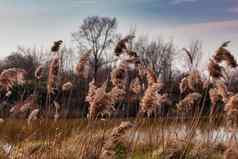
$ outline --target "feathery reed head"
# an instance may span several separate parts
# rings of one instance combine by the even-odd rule
[[[90,52],[91,54],[92,50],[90,50],[88,51],[81,56],[79,62],[76,66],[76,72],[79,77],[83,79],[87,79],[88,77],[90,67],[89,60]]]
[[[161,94],[164,86],[165,85],[161,82],[157,81],[157,83],[153,83],[152,85],[149,85],[145,92],[144,96],[143,96],[141,101],[140,104],[140,112],[138,113],[147,113],[148,117],[149,116],[154,112],[154,113],[166,103],[165,101],[169,100],[166,94],[164,95]]]
[[[93,80],[89,83],[89,87],[88,94],[85,99],[85,101],[90,103],[91,104],[90,102],[93,102],[95,95],[95,94],[97,87],[95,85],[95,81]]]
[[[115,110],[114,105],[114,100],[106,91],[106,81],[103,85],[95,90],[94,89],[94,93],[89,93],[93,96],[88,96],[86,100],[88,101],[90,105],[89,108],[89,112],[88,117],[91,119],[96,119],[96,118],[99,114],[106,113],[110,115],[112,111],[114,111]]]
[[[116,68],[112,70],[111,75],[111,80],[114,86],[116,86],[121,88],[125,88],[127,81],[127,79],[126,81],[128,75],[126,70],[122,68]]]
[[[190,90],[188,85],[188,81],[187,77],[184,77],[181,81],[179,85],[180,93],[183,94],[186,92],[187,94]]]
[[[122,101],[125,97],[126,96],[126,92],[124,88],[120,88],[116,86],[117,87],[113,87],[112,90],[107,94],[110,95],[111,98],[114,103],[119,102],[117,101]]]
[[[127,52],[130,57],[136,57],[134,58],[138,57],[137,53],[134,51],[128,50]]]
[[[224,103],[227,103],[229,96],[229,92],[227,87],[224,82],[218,82],[220,83],[216,83],[217,93],[221,96]]]
[[[231,112],[237,110],[238,112],[238,94],[236,94],[231,97],[229,99],[225,106],[225,109],[224,110],[228,112]]]
[[[214,107],[217,103],[217,102],[221,100],[221,97],[218,93],[217,88],[213,88],[209,90],[209,95],[211,102],[212,106]]]
[[[199,71],[195,70],[196,71],[192,71],[187,78],[188,79],[187,83],[188,81],[188,85],[189,89],[193,91],[194,92],[198,92],[202,91],[203,87],[203,82],[201,77]]]
[[[59,71],[60,59],[58,55],[55,55],[51,61],[49,67],[48,79],[47,90],[48,90],[48,94],[54,93],[55,82],[56,82]]]
[[[40,111],[39,109],[34,109],[29,115],[27,121],[28,125],[30,125],[32,121],[37,120],[37,117]]]
[[[146,76],[148,83],[148,85],[151,85],[157,82],[157,77],[154,71],[148,68],[146,70]]]
[[[233,55],[225,48],[228,44],[230,42],[227,42],[223,44],[216,52],[216,53],[213,58],[214,58],[214,60],[218,63],[223,62],[221,61],[225,61],[226,62],[228,66],[233,67],[231,68],[237,67],[237,62]]]
[[[142,85],[141,87],[140,81],[138,77],[136,77],[130,84],[130,90],[135,94],[140,94],[142,90]]]
[[[60,47],[63,42],[62,40],[58,40],[57,42],[56,40],[51,48],[51,51],[54,52],[58,52],[60,48]]]
[[[72,89],[73,85],[71,82],[67,82],[63,84],[62,87],[62,91],[68,91]]]
[[[43,78],[43,75],[44,67],[45,66],[41,65],[40,66],[39,65],[35,71],[35,78],[39,80]]]
[[[199,93],[198,93],[194,92],[196,93],[191,93],[187,95],[184,99],[179,102],[176,106],[179,111],[187,113],[193,113],[199,105],[197,104],[199,104],[202,97],[203,96]]]
[[[3,70],[1,74],[0,75],[0,84],[3,88],[4,90],[8,91],[15,85],[13,84],[21,85],[25,83],[25,75],[27,74],[25,70],[24,69],[14,68],[11,68]]]
[[[213,60],[211,58],[210,61],[208,65],[208,69],[210,76],[214,78],[214,79],[218,79],[222,77],[223,77],[222,71],[222,67]]]
[[[122,122],[119,126],[114,128],[111,133],[107,138],[103,145],[102,150],[99,156],[99,159],[112,159],[116,158],[116,146],[119,144],[123,144],[125,147],[126,145],[123,141],[123,137],[126,133],[127,131],[133,127],[133,124],[129,122]]]
[[[117,57],[118,56],[121,54],[121,53],[126,51],[127,49],[126,43],[128,43],[130,39],[131,40],[136,36],[132,35],[129,35],[127,36],[118,42],[116,46],[114,51]]]
[[[55,122],[58,121],[58,120],[60,116],[59,111],[61,107],[59,103],[57,101],[53,101],[55,109],[54,120]]]
[[[116,137],[123,135],[124,135],[127,130],[133,127],[133,124],[130,122],[121,122],[121,124],[117,127],[115,127],[112,131],[111,136]]]

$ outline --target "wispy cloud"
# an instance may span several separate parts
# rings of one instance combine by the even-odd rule
[[[200,33],[203,32],[212,32],[221,31],[223,30],[229,32],[236,30],[237,32],[238,24],[238,20],[230,20],[228,21],[218,21],[202,23],[186,25],[180,26],[182,27],[178,27],[175,29],[179,29],[181,31],[188,31]]]
[[[229,7],[228,12],[234,13],[238,13],[238,7],[232,7],[234,8],[230,8]]]
[[[171,4],[175,5],[183,3],[190,2],[190,3],[193,2],[197,2],[199,0],[175,0],[171,1]]]

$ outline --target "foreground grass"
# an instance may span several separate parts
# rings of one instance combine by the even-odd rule
[[[108,141],[108,135],[112,132],[113,128],[118,126],[122,121],[118,119],[116,120],[101,120],[97,121],[77,120],[61,120],[56,123],[49,120],[38,121],[29,125],[24,121],[18,120],[10,120],[0,125],[0,145],[8,144],[13,146],[8,155],[2,149],[0,152],[0,158],[23,159],[27,158],[38,159],[96,159],[102,151],[103,147]],[[207,159],[218,159],[223,158],[223,154],[226,149],[226,141],[213,135],[211,138],[211,133],[218,128],[210,128],[209,124],[205,124],[201,125],[197,128],[199,133],[192,131],[190,123],[186,124],[185,128],[180,124],[173,124],[173,122],[160,122],[156,120],[140,120],[131,120],[134,126],[133,128],[127,131],[117,143],[117,144],[110,148],[114,154],[114,158],[119,159],[129,158],[134,159]]]

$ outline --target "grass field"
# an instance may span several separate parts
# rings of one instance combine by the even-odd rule
[[[29,125],[24,120],[16,120],[10,119],[0,125],[1,158],[23,159],[28,158],[78,159],[109,158],[124,159],[122,158],[142,159],[180,159],[193,159],[217,159],[222,158],[232,134],[222,125],[216,126],[208,122],[200,122],[195,128],[192,120],[184,121],[166,120],[166,121],[155,119],[121,119],[91,121],[75,119],[69,120],[61,120],[56,123],[50,120],[43,120],[37,121]],[[131,126],[120,129],[115,133],[115,129],[117,129],[122,121],[129,121]],[[106,156],[104,152],[106,150]]]

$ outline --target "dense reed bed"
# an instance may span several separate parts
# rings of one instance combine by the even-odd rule
[[[76,67],[74,78],[68,80],[63,72],[62,55],[60,51],[63,40],[56,41],[51,49],[52,57],[46,64],[47,70],[41,65],[35,69],[34,80],[27,79],[27,71],[19,68],[10,68],[3,70],[0,76],[1,96],[1,107],[7,107],[5,118],[0,120],[0,154],[1,158],[22,159],[28,158],[83,159],[141,159],[145,158],[154,159],[218,159],[223,158],[227,159],[238,158],[238,149],[236,140],[238,119],[238,94],[229,87],[231,82],[229,72],[237,67],[236,59],[227,48],[229,42],[224,42],[210,59],[207,69],[209,75],[203,78],[200,71],[192,67],[176,84],[179,89],[177,93],[179,100],[174,100],[166,82],[160,79],[150,65],[142,62],[139,55],[134,51],[128,48],[128,43],[136,37],[132,35],[128,35],[117,43],[114,52],[117,59],[106,80],[99,82],[96,77],[90,77],[93,66],[91,56],[97,57],[93,49],[82,54]],[[88,88],[79,96],[86,108],[86,115],[81,115],[82,119],[69,119],[69,113],[71,97],[79,90],[75,90],[75,86],[80,80]],[[10,104],[6,103],[18,92],[13,88],[23,86],[27,84],[32,86],[26,96],[24,88],[18,91],[24,90],[16,102]],[[135,111],[134,118],[129,118],[122,115],[121,110],[130,105]],[[184,49],[190,60],[190,66],[194,66],[190,50]],[[135,103],[139,108],[135,109]],[[223,61],[226,66],[221,65]]]

